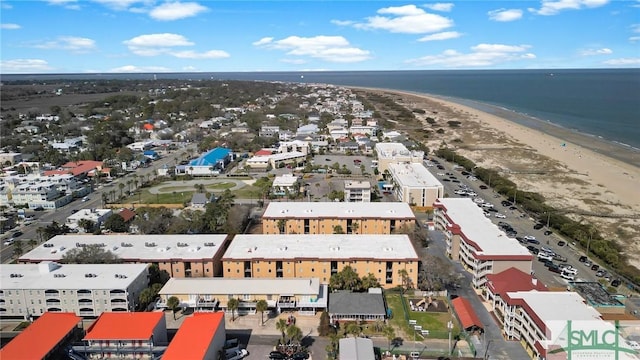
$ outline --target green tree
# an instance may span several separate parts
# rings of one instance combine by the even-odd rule
[[[108,264],[121,263],[122,261],[113,253],[96,244],[92,244],[78,248],[74,248],[66,252],[60,260],[61,263],[70,264]]]
[[[344,290],[361,291],[361,281],[356,271],[350,266],[345,266],[341,271],[336,273],[331,276],[329,285],[332,289],[337,290]]]
[[[371,288],[379,288],[381,287],[380,283],[373,273],[368,273],[366,276],[362,277],[361,282],[361,286],[364,291],[366,291]]]
[[[78,226],[82,228],[86,233],[90,233],[94,231],[96,227],[96,223],[94,221],[87,219],[83,218],[78,221]]]
[[[39,243],[34,239],[29,239],[31,240],[27,240],[29,241],[27,242],[30,247],[31,245],[31,249],[35,248],[35,246]]]
[[[334,226],[333,227],[333,234],[343,234],[345,233],[343,227],[340,225],[336,225]]]
[[[165,270],[160,270],[158,265],[154,264],[153,264],[148,267],[149,276],[149,284],[153,285],[154,284],[161,284],[163,287],[168,281],[170,277],[169,273]]]
[[[268,302],[267,304],[266,300],[260,299],[256,304],[256,311],[260,312],[261,314],[261,325],[264,325],[264,313],[268,308]]]
[[[328,336],[332,331],[332,329],[330,325],[330,318],[327,311],[323,311],[321,314],[320,320],[318,328],[318,334],[321,336]]]
[[[119,233],[123,233],[128,231],[128,226],[125,222],[123,218],[123,217],[118,214],[113,214],[107,218],[104,224],[104,227],[109,230],[113,232]]]
[[[389,325],[386,325],[383,329],[383,331],[382,331],[385,337],[387,338],[388,342],[388,349],[391,350],[391,342],[396,336],[395,331],[393,327]]]
[[[238,299],[234,298],[230,298],[232,299],[229,299],[227,305],[227,309],[231,311],[232,315],[232,321],[235,321],[235,310],[237,310],[239,305],[239,303]]]
[[[287,337],[289,342],[291,342],[295,344],[299,343],[302,338],[302,330],[298,327],[292,324],[287,327],[286,332]]]
[[[288,326],[286,320],[281,318],[281,319],[278,320],[275,325],[276,329],[281,332],[281,343],[284,343],[285,341],[285,335],[287,327]]]
[[[175,296],[172,296],[168,298],[167,303],[167,308],[171,310],[172,311],[174,320],[176,320],[176,313],[178,309],[180,304],[180,300]]]
[[[406,269],[400,269],[399,271],[398,269],[398,274],[401,278],[402,284],[403,289],[407,290],[411,288],[412,287],[411,280]]]
[[[13,245],[13,254],[17,260],[24,252],[23,246],[22,245],[22,241],[15,241]]]
[[[361,327],[357,323],[351,322],[353,323],[348,323],[345,328],[346,333],[349,334],[354,335],[352,336],[357,337],[362,331]]]

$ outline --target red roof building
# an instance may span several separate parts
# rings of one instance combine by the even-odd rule
[[[273,151],[269,149],[262,149],[258,151],[253,155],[256,156],[265,156],[272,155]]]
[[[149,357],[158,350],[153,347],[167,344],[167,333],[165,316],[163,312],[105,312],[89,327],[83,340],[89,344],[85,347],[86,355],[95,354],[104,358],[118,358],[124,355],[138,357]]]
[[[135,211],[125,208],[124,208],[117,214],[120,215],[123,219],[125,223],[127,223],[131,221],[136,215]]]
[[[467,331],[478,331],[483,332],[483,325],[470,303],[466,298],[461,297],[457,297],[451,301],[451,303],[463,329]]]
[[[46,312],[30,325],[0,350],[0,359],[5,360],[59,359],[64,355],[64,344],[68,341],[72,341],[74,336],[80,336],[80,329],[78,326],[82,319],[73,313]]]
[[[224,347],[226,336],[224,312],[216,312],[214,313],[197,313],[193,316],[185,319],[163,355],[163,360],[174,360],[193,359],[214,360],[219,358],[218,354]]]
[[[103,161],[98,161],[82,160],[84,161],[69,162],[61,166],[60,169],[56,170],[45,171],[44,174],[45,176],[57,174],[71,174],[75,176],[81,176],[79,175],[90,176],[94,176],[97,170],[102,172],[103,166]]]

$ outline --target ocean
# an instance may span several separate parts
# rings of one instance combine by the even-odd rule
[[[534,128],[545,122],[633,149],[640,150],[640,69],[555,69],[551,70],[462,70],[440,71],[364,71],[342,72],[261,72],[219,73],[168,73],[146,74],[62,74],[2,75],[2,81],[20,80],[83,79],[154,79],[202,79],[276,81],[307,83],[323,83],[339,85],[390,89],[435,95],[487,112],[504,114],[505,109],[513,112],[509,119]]]

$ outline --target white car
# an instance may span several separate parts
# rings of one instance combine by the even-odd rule
[[[536,240],[535,236],[534,236],[526,235],[528,236],[524,236],[523,238],[528,241],[532,240]]]
[[[538,259],[543,260],[552,261],[554,257],[549,254],[543,252],[539,252],[537,256]]]
[[[575,275],[573,275],[563,272],[561,275],[562,278],[566,280],[572,281],[575,280]]]
[[[486,208],[493,208],[494,206],[493,204],[489,203],[483,203],[482,206]]]
[[[636,350],[640,350],[640,344],[636,341],[631,340],[627,340],[626,343],[631,349]]]
[[[225,355],[227,360],[239,360],[247,356],[248,356],[248,351],[245,349],[239,349],[229,352],[228,350]]]
[[[499,213],[496,213],[495,216],[496,218],[500,218],[505,219],[507,216],[503,214]]]
[[[565,273],[571,275],[577,275],[578,271],[576,268],[570,267],[565,267],[562,271],[563,275]]]
[[[16,241],[12,238],[5,240],[3,244],[6,245],[11,245]]]

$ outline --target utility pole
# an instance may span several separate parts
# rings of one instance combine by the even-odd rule
[[[447,325],[448,331],[448,351],[447,355],[451,355],[452,349],[451,340],[452,340],[451,338],[453,326],[453,322],[452,321],[448,321]]]

